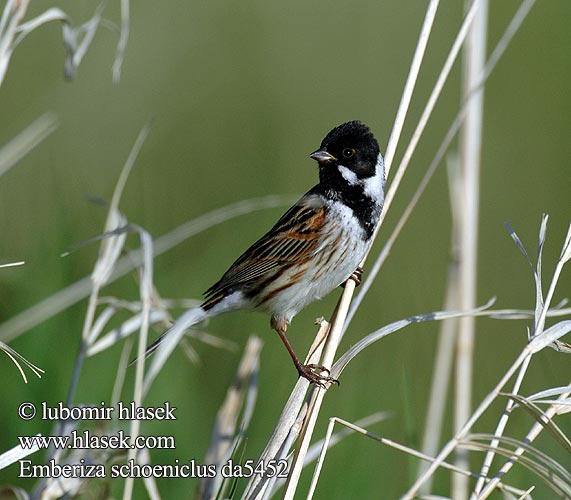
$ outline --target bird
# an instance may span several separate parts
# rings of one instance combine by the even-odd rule
[[[324,366],[301,363],[285,334],[294,316],[309,304],[325,296],[349,279],[360,282],[362,270],[359,266],[371,244],[384,202],[385,173],[383,158],[378,143],[370,129],[360,121],[350,121],[333,128],[323,139],[319,148],[308,156],[318,163],[319,182],[297,201],[277,222],[271,229],[248,248],[204,294],[205,300],[201,305],[186,313],[185,323],[177,334],[205,319],[240,310],[265,312],[271,316],[270,325],[278,334],[289,353],[300,376],[322,387],[325,382],[337,381],[320,373],[329,372]],[[175,327],[173,326],[146,348],[145,356],[154,352]]]

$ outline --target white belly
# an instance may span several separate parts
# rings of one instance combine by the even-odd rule
[[[281,291],[263,305],[263,309],[278,318],[282,318],[288,322],[302,309],[310,303],[323,297],[348,279],[351,274],[356,270],[363,258],[370,242],[365,240],[365,232],[353,216],[351,209],[339,202],[330,202],[328,220],[335,220],[336,224],[326,228],[322,240],[314,253],[314,257],[305,267],[302,272],[299,268],[283,273],[272,288],[278,289],[293,280],[295,283]]]

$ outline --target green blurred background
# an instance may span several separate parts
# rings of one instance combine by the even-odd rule
[[[97,253],[96,244],[61,259],[66,248],[102,232],[106,210],[85,200],[89,195],[109,200],[121,168],[142,125],[153,116],[152,129],[127,184],[121,205],[124,214],[156,237],[201,214],[239,200],[271,194],[301,194],[317,181],[316,165],[308,157],[331,127],[351,119],[361,119],[373,129],[384,150],[428,2],[396,1],[315,2],[132,2],[130,34],[120,84],[112,84],[111,72],[118,34],[101,27],[73,82],[63,79],[64,57],[60,26],[52,23],[29,36],[15,52],[0,94],[0,144],[6,143],[43,112],[54,111],[59,119],[59,129],[0,180],[0,260],[26,260],[25,266],[0,271],[0,321],[4,321],[91,272]],[[534,257],[541,214],[550,214],[544,264],[546,282],[551,275],[570,217],[571,97],[571,2],[556,0],[537,3],[486,85],[482,163],[478,295],[480,304],[497,295],[497,308],[533,308],[534,288],[530,270],[503,227],[509,220]],[[155,464],[204,458],[214,417],[231,382],[248,335],[255,333],[264,339],[258,400],[247,440],[246,458],[257,458],[297,377],[288,356],[263,315],[238,314],[212,320],[206,330],[241,345],[234,354],[194,342],[202,363],[194,365],[178,350],[145,400],[147,405],[159,405],[168,399],[177,409],[177,422],[143,424],[142,433],[175,435],[177,450],[152,452]],[[315,436],[322,437],[329,415],[354,420],[381,410],[390,410],[394,417],[370,430],[416,448],[421,444],[438,323],[416,325],[368,348],[343,374],[341,387],[329,391]],[[441,166],[399,239],[341,346],[340,352],[372,330],[402,317],[443,308],[451,222],[445,167]],[[85,300],[12,341],[10,345],[47,372],[26,385],[6,356],[1,363],[0,452],[16,445],[16,435],[54,432],[48,421],[20,422],[15,411],[22,401],[55,403],[66,397],[86,306]],[[155,261],[155,284],[163,297],[198,297],[242,251],[276,220],[286,207],[248,215],[199,234]],[[414,479],[416,460],[355,435],[329,452],[316,498],[396,498]],[[529,322],[479,319],[477,323],[474,404],[487,394],[523,347]],[[376,255],[423,175],[459,106],[460,70],[457,64],[374,248]],[[404,142],[410,136],[462,18],[462,2],[442,3],[404,132]],[[75,402],[88,403],[109,402],[121,345],[86,361]],[[547,349],[533,358],[523,390],[525,394],[569,383],[569,358]],[[298,314],[289,333],[296,349],[303,353],[312,341],[314,317],[330,314],[339,292]],[[520,2],[504,0],[491,3],[488,44],[494,46]],[[197,479],[158,480],[163,498],[189,498],[197,487]],[[57,3],[79,24],[90,18],[97,4],[84,0]],[[139,288],[130,275],[104,290],[104,294],[136,300]],[[568,466],[570,457],[548,436],[542,436],[537,446]],[[514,418],[507,435],[519,438],[534,422],[522,412]],[[17,478],[17,466],[0,472],[0,485],[15,484],[31,490],[33,482]],[[492,433],[504,401],[485,414],[475,430]],[[516,466],[510,481],[523,489],[540,481]],[[554,297],[555,304],[569,294],[570,276],[566,269]],[[119,3],[108,3],[103,17],[119,22]],[[446,494],[449,474],[438,474],[434,493]],[[44,1],[31,5],[29,18],[48,7]],[[552,493],[539,484],[537,498],[551,498]],[[111,493],[120,496],[120,483],[111,483]],[[559,421],[568,435],[571,431],[569,419]],[[131,388],[135,370],[128,371],[127,389]],[[145,498],[139,481],[135,498]]]

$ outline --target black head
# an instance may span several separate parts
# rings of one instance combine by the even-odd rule
[[[361,179],[374,176],[376,172],[376,166],[380,152],[379,144],[368,127],[359,121],[350,121],[339,126],[330,131],[321,143],[320,149],[309,156],[319,162],[320,170],[324,173],[332,168],[342,165],[353,172]]]

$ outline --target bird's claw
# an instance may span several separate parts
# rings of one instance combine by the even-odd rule
[[[362,266],[361,268],[360,266],[356,268],[356,269],[349,277],[346,281],[353,280],[355,283],[355,287],[357,287],[361,284],[361,280],[363,272]],[[345,281],[341,286],[344,288],[346,283]]]
[[[304,365],[300,364],[297,368],[298,372],[300,376],[306,379],[311,383],[313,383],[319,387],[325,389],[327,388],[326,384],[331,384],[335,383],[339,386],[339,381],[334,378],[329,376],[330,370],[325,367],[321,365],[311,364]],[[325,372],[329,375],[322,375],[317,371],[321,372]]]

